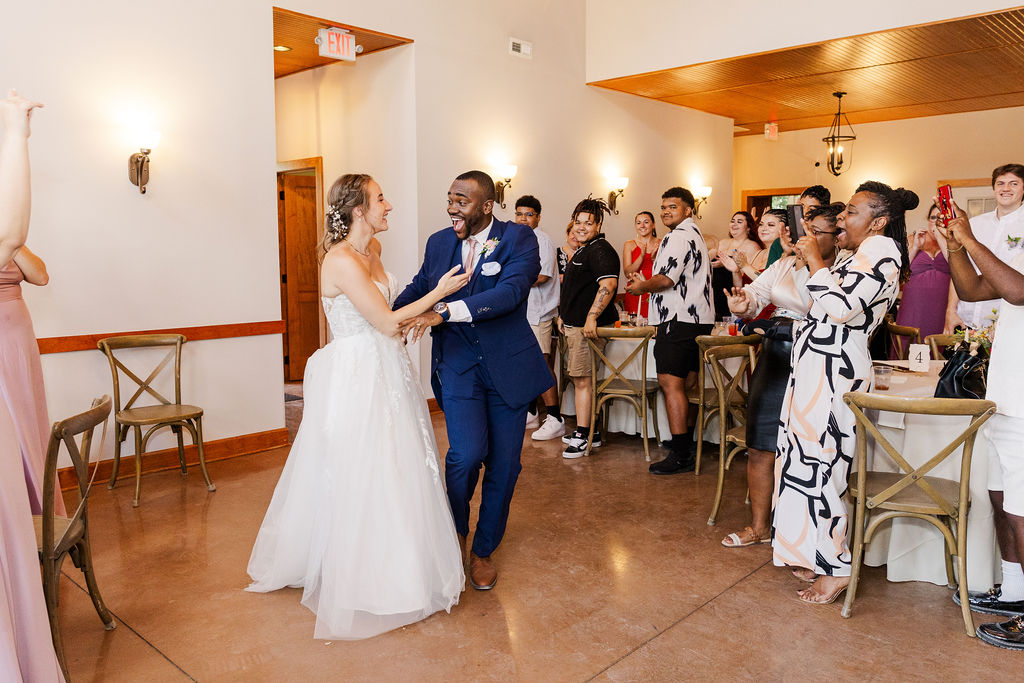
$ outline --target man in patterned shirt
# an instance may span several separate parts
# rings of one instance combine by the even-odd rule
[[[700,361],[696,337],[710,333],[714,320],[710,278],[711,268],[704,238],[692,217],[695,200],[689,189],[674,186],[662,195],[661,218],[668,230],[659,247],[651,279],[644,280],[640,273],[633,274],[625,289],[634,296],[650,292],[650,314],[658,329],[654,349],[659,385],[665,397],[669,423],[672,434],[669,454],[665,459],[650,466],[650,472],[656,474],[672,474],[693,471],[696,461],[690,450],[694,439],[686,387],[695,384]]]

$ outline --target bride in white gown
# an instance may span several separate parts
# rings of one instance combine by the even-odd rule
[[[322,301],[334,340],[309,358],[304,375],[304,414],[295,440],[258,535],[248,566],[252,592],[269,592],[286,586],[303,588],[302,603],[316,614],[315,639],[356,639],[369,637],[419,620],[455,605],[464,586],[463,561],[441,475],[435,440],[426,404],[399,332],[399,322],[424,312],[466,284],[469,277],[452,268],[429,295],[395,312],[389,308],[398,291],[394,276],[384,270],[373,234],[386,229],[390,205],[371,176],[351,174],[340,177],[330,189],[322,278]]]

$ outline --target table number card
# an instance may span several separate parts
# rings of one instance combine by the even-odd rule
[[[909,370],[916,372],[928,372],[930,363],[930,347],[926,344],[910,344],[908,352]]]

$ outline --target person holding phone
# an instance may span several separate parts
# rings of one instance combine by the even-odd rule
[[[1009,262],[1024,246],[1024,165],[1017,163],[1008,163],[995,168],[991,174],[992,186],[995,195],[996,210],[971,218],[972,230],[978,241],[1003,262]],[[989,326],[998,315],[1001,304],[1000,299],[971,302],[962,302],[956,295],[955,289],[950,285],[944,329],[944,333],[952,333],[958,326],[979,329]]]

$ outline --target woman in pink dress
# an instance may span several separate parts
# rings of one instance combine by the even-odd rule
[[[13,419],[18,437],[24,469],[24,477],[33,514],[41,514],[43,473],[50,423],[48,418],[39,351],[30,315],[21,293],[21,281],[40,286],[47,285],[48,277],[45,265],[40,258],[23,246],[8,263],[0,268],[0,393]],[[55,505],[58,516],[66,513],[58,482]]]
[[[15,426],[5,401],[0,403],[0,669],[5,680],[64,681],[53,647],[43,593],[34,531],[19,441]],[[0,145],[0,265],[6,266],[24,245],[28,230],[30,209],[28,140],[31,113],[39,104],[26,100],[13,91],[4,99],[0,99],[0,125],[4,129]],[[0,328],[0,337],[6,337],[9,328],[4,324]],[[7,354],[6,348],[0,345],[0,354]]]
[[[622,258],[623,269],[627,279],[632,273],[640,272],[646,280],[651,277],[655,257],[659,247],[653,214],[647,210],[637,214],[635,218],[636,237],[624,243]],[[634,316],[638,315],[643,318],[648,318],[649,293],[638,297],[627,293],[624,297],[624,306],[626,311]]]
[[[896,320],[897,324],[918,328],[922,340],[929,335],[943,333],[949,293],[950,268],[945,256],[947,252],[945,239],[935,227],[940,213],[934,203],[929,209],[927,226],[909,236],[908,248],[911,272],[910,278],[904,286]],[[896,357],[896,349],[892,349],[892,357]]]

